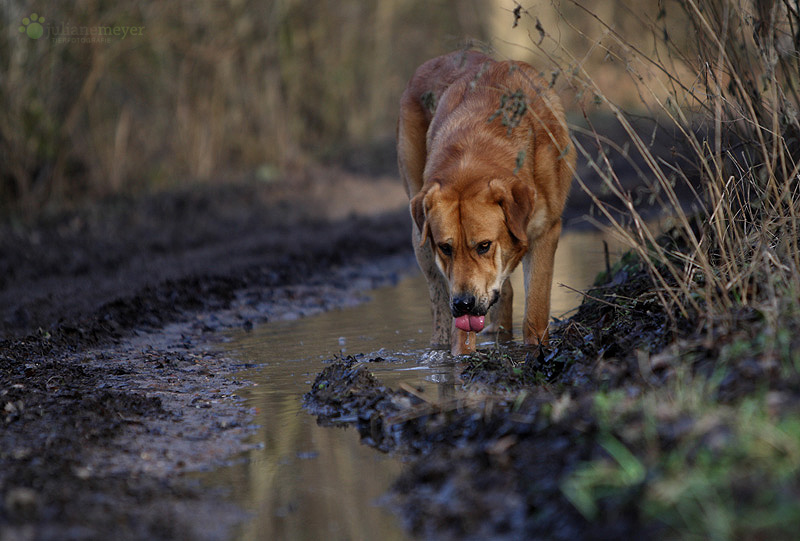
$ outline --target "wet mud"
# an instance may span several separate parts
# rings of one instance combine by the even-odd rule
[[[116,200],[31,222],[11,221],[0,230],[0,330],[0,539],[228,539],[234,526],[248,517],[218,488],[203,486],[191,473],[220,466],[247,449],[253,416],[236,393],[246,384],[234,374],[246,366],[220,352],[221,331],[251,328],[275,319],[302,316],[358,302],[364,290],[391,283],[413,260],[408,241],[409,219],[404,209],[374,212],[368,217],[358,211],[359,197],[332,208],[330,193],[350,184],[364,194],[385,194],[395,183],[327,171],[323,177],[302,178],[273,185],[242,183],[161,194],[142,199]]]
[[[530,348],[514,343],[498,343],[459,360],[453,367],[452,379],[460,396],[449,401],[411,389],[390,389],[372,374],[377,364],[386,363],[385,359],[352,356],[336,359],[319,374],[304,399],[305,406],[324,425],[353,425],[364,443],[382,451],[411,457],[411,465],[391,488],[391,503],[415,537],[442,539],[619,539],[650,538],[661,533],[659,525],[639,519],[634,505],[619,501],[600,511],[596,520],[588,521],[565,496],[562,481],[583,462],[604,456],[593,393],[600,388],[631,389],[656,383],[657,377],[645,382],[635,357],[623,354],[649,344],[655,354],[672,338],[665,316],[649,308],[650,281],[634,263],[619,266],[607,282],[594,289],[575,315],[556,324],[548,348]],[[603,292],[614,282],[613,294],[639,300],[622,315]]]
[[[458,399],[445,399],[408,388],[390,389],[371,374],[385,359],[353,356],[335,359],[321,372],[304,398],[306,408],[324,424],[355,426],[364,443],[382,451],[410,457],[410,466],[391,487],[391,503],[413,536],[428,539],[652,539],[683,537],[670,523],[670,508],[649,515],[640,503],[646,494],[652,499],[651,477],[658,477],[664,461],[634,475],[636,481],[626,481],[625,467],[643,468],[649,457],[681,456],[679,468],[702,468],[708,458],[742,452],[732,438],[741,428],[731,411],[747,400],[764,400],[764,413],[772,419],[793,419],[798,413],[800,379],[795,371],[781,366],[774,351],[765,353],[752,344],[747,354],[732,356],[729,348],[738,343],[757,344],[765,326],[755,314],[739,314],[735,327],[712,342],[696,329],[699,318],[666,312],[645,266],[630,253],[600,275],[575,314],[554,324],[550,345],[541,349],[495,342],[453,365],[452,384],[460,390]],[[733,473],[736,503],[743,509],[769,509],[762,499],[775,488],[760,489],[763,478]],[[676,403],[688,380],[702,386],[707,399],[721,408],[691,412]],[[574,485],[582,482],[603,487],[593,494],[592,510],[580,512]],[[653,403],[654,413],[635,400],[660,388],[662,403]],[[776,538],[783,538],[791,523],[770,525],[780,528]],[[661,240],[679,250],[668,232]],[[794,483],[783,490],[796,495]]]

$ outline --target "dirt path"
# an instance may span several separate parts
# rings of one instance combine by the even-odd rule
[[[383,212],[406,196],[391,180],[365,179],[328,171],[324,181],[311,176],[276,185],[241,184],[190,192],[163,194],[142,200],[108,202],[90,210],[76,211],[28,226],[7,226],[0,235],[0,327],[3,337],[0,348],[0,539],[225,539],[244,513],[224,501],[224,494],[202,487],[184,474],[217,466],[244,449],[251,415],[236,394],[243,383],[230,376],[241,367],[213,347],[221,331],[263,323],[289,310],[307,313],[351,302],[363,289],[387,283],[412,261],[407,232],[411,224],[404,209]],[[347,191],[359,195],[337,201]]]

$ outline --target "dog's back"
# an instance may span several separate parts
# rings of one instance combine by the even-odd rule
[[[410,80],[400,100],[400,118],[398,124],[398,143],[399,167],[410,196],[418,192],[422,187],[422,177],[427,153],[425,147],[428,127],[444,93],[455,81],[468,77],[473,77],[492,60],[487,56],[476,51],[458,51],[426,61],[418,68]]]

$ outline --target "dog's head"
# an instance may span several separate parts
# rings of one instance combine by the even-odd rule
[[[481,316],[498,300],[503,283],[517,265],[528,248],[527,227],[532,213],[535,195],[534,190],[515,177],[494,179],[470,184],[467,190],[433,181],[410,201],[411,213],[421,235],[422,245],[429,239],[436,263],[449,285],[451,308],[454,317]]]

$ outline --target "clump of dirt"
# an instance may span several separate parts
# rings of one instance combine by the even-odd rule
[[[380,385],[375,377],[367,371],[359,367],[359,361],[352,357],[348,357],[342,361],[333,364],[317,375],[312,387],[312,391],[305,396],[305,406],[313,410],[322,422],[331,425],[349,420],[349,416],[341,417],[344,412],[359,412],[366,413],[368,419],[373,410],[374,406],[386,396],[388,389]]]
[[[383,451],[414,457],[410,467],[392,488],[392,503],[398,510],[406,526],[416,537],[445,539],[484,538],[512,539],[545,537],[553,539],[600,538],[631,538],[648,531],[634,520],[622,520],[614,514],[607,515],[607,520],[591,523],[582,517],[562,493],[559,480],[583,461],[603,451],[596,441],[597,425],[591,413],[593,402],[565,395],[560,397],[546,386],[531,387],[524,395],[503,396],[482,391],[452,402],[440,404],[425,401],[404,390],[397,391],[384,387],[369,371],[372,360],[349,357],[335,361],[319,373],[303,403],[324,424],[353,424],[365,442]]]

